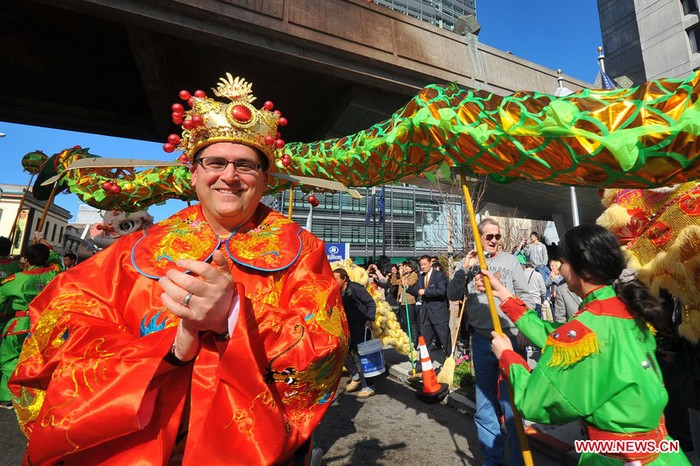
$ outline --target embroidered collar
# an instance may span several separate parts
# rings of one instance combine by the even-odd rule
[[[295,262],[301,251],[301,226],[261,204],[251,219],[244,225],[232,233],[230,237],[222,241],[214,232],[206,221],[199,204],[183,210],[156,225],[149,227],[133,247],[131,258],[134,266],[139,273],[150,278],[157,279],[165,274],[170,268],[177,268],[174,263],[183,257],[201,261],[209,261],[214,251],[224,245],[224,250],[231,260],[243,266],[261,271],[272,272],[286,269]]]

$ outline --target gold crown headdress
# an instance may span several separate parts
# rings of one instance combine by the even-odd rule
[[[287,121],[270,101],[266,101],[261,109],[257,109],[251,104],[256,98],[252,93],[252,84],[239,77],[234,78],[230,73],[226,73],[226,77],[220,79],[217,88],[212,88],[215,96],[229,98],[229,103],[208,98],[204,91],[198,90],[192,95],[186,90],[180,91],[179,96],[190,105],[191,109],[186,111],[181,103],[175,103],[172,107],[172,122],[183,126],[182,136],[171,134],[162,148],[167,152],[172,152],[177,149],[183,151],[181,158],[183,163],[191,162],[198,151],[205,146],[218,142],[231,142],[244,144],[261,150],[268,158],[270,165],[274,164],[275,151],[285,144],[277,130],[278,125],[285,126]]]

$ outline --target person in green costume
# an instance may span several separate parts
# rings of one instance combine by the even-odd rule
[[[0,284],[8,277],[22,270],[21,265],[18,259],[10,255],[12,247],[12,243],[7,237],[0,237]],[[10,306],[0,306],[0,329],[2,329],[13,316],[13,312]]]
[[[524,360],[514,351],[508,338],[493,332],[492,348],[513,388],[515,405],[525,418],[539,423],[564,424],[581,419],[586,440],[604,440],[611,449],[605,453],[580,451],[579,465],[690,465],[682,451],[667,452],[664,448],[678,446],[668,435],[662,415],[668,398],[655,356],[656,345],[653,326],[660,321],[662,309],[658,300],[645,285],[635,279],[634,272],[625,268],[624,256],[614,235],[599,225],[581,225],[567,232],[559,245],[561,272],[572,291],[583,299],[579,310],[570,321],[562,325],[543,321],[487,271],[483,272],[491,281],[494,296],[501,300],[501,308],[528,338],[543,349],[538,365],[532,371]],[[581,451],[594,444],[589,443],[575,447]],[[478,276],[477,285],[483,290],[483,283]]]
[[[42,291],[48,282],[56,276],[58,271],[54,264],[48,263],[52,252],[46,245],[40,243],[27,246],[25,255],[28,265],[24,271],[12,275],[4,280],[0,288],[0,307],[10,307],[15,314],[4,327],[0,344],[0,407],[12,410],[11,395],[8,389],[8,381],[16,367],[23,343],[29,331],[30,321],[28,310],[29,303]]]

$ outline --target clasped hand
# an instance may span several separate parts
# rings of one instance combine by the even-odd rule
[[[228,329],[228,316],[232,302],[235,288],[228,263],[222,252],[218,250],[213,253],[212,264],[188,259],[181,259],[176,262],[177,267],[190,271],[189,274],[171,268],[159,282],[164,291],[161,296],[162,302],[169,311],[181,318],[175,341],[175,354],[179,359],[188,360],[195,357],[199,349],[199,331],[212,331],[219,334],[225,334]]]

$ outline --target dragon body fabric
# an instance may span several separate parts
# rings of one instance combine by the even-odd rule
[[[441,168],[458,167],[472,174],[487,175],[500,182],[522,179],[560,185],[624,188],[653,188],[700,178],[700,105],[700,73],[685,79],[654,80],[636,88],[603,91],[586,89],[565,97],[523,92],[504,97],[482,91],[465,89],[455,84],[427,86],[389,119],[351,136],[310,143],[292,143],[277,151],[272,170],[289,175],[308,176],[338,181],[348,186],[370,186],[392,182]],[[137,171],[133,170],[83,169],[65,171],[60,183],[92,206],[106,210],[138,211],[169,198],[190,199],[194,197],[189,180],[189,166],[182,166]],[[288,182],[272,177],[269,193],[288,187]],[[286,167],[280,161],[287,154],[292,162]],[[82,156],[93,156],[83,149],[67,149],[68,153],[83,150]]]

